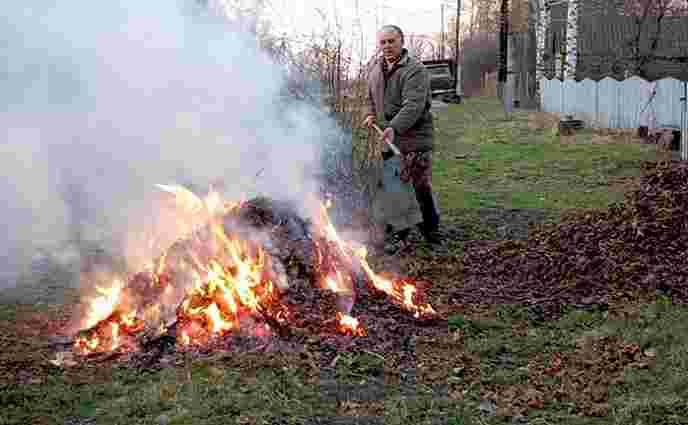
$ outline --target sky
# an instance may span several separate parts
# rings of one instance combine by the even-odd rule
[[[455,13],[456,1],[452,0],[427,0],[421,2],[417,0],[305,0],[298,1],[288,0],[270,0],[274,11],[270,17],[277,33],[285,32],[290,36],[304,35],[327,26],[328,22],[323,20],[315,9],[323,9],[331,21],[335,21],[335,16],[339,16],[342,28],[351,36],[357,38],[360,33],[357,29],[356,22],[356,2],[360,7],[360,27],[364,36],[364,43],[367,49],[373,50],[376,29],[380,26],[386,24],[394,24],[400,26],[406,34],[427,34],[440,32],[442,19],[441,4],[445,3],[445,31],[450,18]]]
[[[376,14],[381,24],[386,23],[393,23],[402,27],[406,32],[423,33],[433,31],[438,31],[441,21],[441,6],[442,0],[432,0],[421,2],[414,0],[388,0],[368,1],[360,0],[359,5],[363,24],[368,31],[375,30]],[[288,26],[297,27],[293,23],[298,21],[298,27],[312,27],[318,26],[321,20],[315,11],[316,8],[324,9],[331,13],[336,9],[341,13],[343,18],[353,21],[355,18],[356,0],[333,1],[327,2],[319,0],[304,0],[297,2],[286,0],[273,0],[274,6],[282,11],[286,22],[292,21],[292,25]]]

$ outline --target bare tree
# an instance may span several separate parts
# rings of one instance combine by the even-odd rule
[[[477,21],[476,17],[477,13],[477,0],[472,0],[470,3],[470,15],[469,13],[470,19],[468,28],[469,36],[473,37],[476,31],[477,25]]]
[[[633,16],[635,24],[634,34],[625,44],[622,55],[619,59],[621,61],[630,59],[631,74],[642,76],[646,75],[648,66],[659,61],[688,63],[688,56],[671,56],[663,54],[658,50],[661,39],[667,36],[665,25],[667,18],[686,15],[688,11],[688,2],[677,0],[626,0],[624,14]]]
[[[685,20],[670,19],[678,16],[687,17],[688,3],[683,0],[571,0],[553,3],[549,0],[537,0],[539,12],[537,24],[537,55],[536,80],[539,82],[554,61],[555,67],[555,75],[560,78],[566,77],[572,78],[577,71],[579,62],[587,60],[588,56],[595,56],[609,68],[608,72],[618,78],[626,76],[635,75],[646,78],[652,74],[663,74],[662,67],[678,63],[688,63],[688,57],[681,48],[671,41],[674,36],[671,28],[677,29],[685,24]],[[560,51],[554,52],[554,57],[547,58],[551,46],[544,46],[548,31],[552,31],[553,25],[551,13],[554,7],[566,7],[566,27],[558,30],[564,39],[560,46]],[[604,13],[607,17],[603,25],[592,28],[590,16],[580,16],[584,9],[588,13]],[[593,37],[591,31],[595,32],[594,46],[583,52],[577,51],[579,37]],[[581,33],[580,29],[583,24],[587,24],[585,33]],[[585,8],[581,9],[581,4],[585,4]]]
[[[464,0],[462,6],[462,12],[469,24],[461,26],[459,33],[459,50],[458,61],[461,65],[462,92],[469,96],[478,94],[482,88],[485,75],[496,70],[498,56],[496,24],[498,0]],[[456,58],[456,17],[452,16],[449,20],[446,42],[450,49],[448,56]]]
[[[419,34],[410,34],[406,36],[405,44],[408,50],[416,57],[421,60],[432,59],[436,56],[436,52],[440,50],[431,36]]]
[[[546,39],[546,31],[550,26],[550,22],[551,17],[549,0],[533,0],[537,3],[533,9],[536,15],[535,20],[533,21],[536,27],[536,56],[535,79],[535,100],[537,105],[542,105],[541,88],[541,82],[544,77],[544,59]]]

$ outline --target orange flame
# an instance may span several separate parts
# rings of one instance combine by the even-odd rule
[[[416,286],[402,278],[390,279],[377,274],[372,270],[367,261],[367,253],[365,249],[357,251],[361,266],[364,270],[374,288],[388,295],[404,309],[413,313],[415,318],[436,316],[438,314],[431,305],[427,303],[418,303],[414,298],[418,291]]]
[[[106,289],[97,286],[96,291],[102,295],[92,300],[90,305],[91,309],[86,318],[83,327],[90,328],[110,316],[120,301],[121,293],[124,286],[120,280],[116,279],[113,283],[113,287]]]
[[[260,244],[239,238],[226,231],[222,219],[227,212],[241,208],[243,201],[236,203],[223,202],[219,192],[212,190],[203,200],[181,186],[157,185],[160,189],[173,195],[184,222],[191,222],[194,234],[183,253],[163,251],[157,263],[150,262],[145,271],[153,278],[144,281],[143,292],[160,296],[160,302],[137,306],[131,289],[116,278],[109,289],[97,288],[99,296],[90,301],[90,309],[84,320],[85,331],[75,341],[75,348],[82,353],[113,350],[124,346],[133,335],[153,324],[160,333],[165,329],[163,320],[167,305],[178,294],[178,307],[172,312],[176,317],[179,345],[201,344],[212,337],[238,331],[245,320],[270,314],[268,324],[288,325],[291,315],[286,306],[280,303],[280,295],[274,283],[277,276],[271,266],[270,258]],[[366,250],[342,239],[327,215],[332,202],[318,202],[312,218],[315,225],[318,280],[321,287],[345,298],[346,303],[338,303],[342,311],[336,312],[337,330],[345,335],[364,336],[368,334],[358,319],[349,315],[355,294],[354,273],[358,267],[364,270],[372,286],[390,297],[403,308],[418,317],[437,314],[432,306],[422,301],[417,287],[408,279],[390,278],[374,273],[368,264]],[[185,277],[188,287],[172,285],[170,280],[177,271]],[[270,335],[269,325],[255,322],[254,330],[256,335]],[[137,311],[144,313],[142,318],[137,317]]]
[[[325,204],[321,203],[317,223],[319,228],[327,240],[335,243],[343,257],[350,262],[354,257],[358,259],[358,263],[365,272],[370,282],[376,290],[383,292],[389,296],[404,309],[413,313],[415,318],[435,316],[436,312],[430,304],[417,302],[416,297],[418,291],[414,284],[407,280],[399,278],[393,279],[387,279],[375,273],[367,262],[367,251],[364,247],[356,248],[342,241],[338,235],[335,228],[329,219],[327,211],[331,204],[328,200]],[[334,288],[340,291],[344,288],[348,288],[339,277],[342,276],[337,268],[336,273],[338,280],[327,275],[326,282],[327,287]]]
[[[338,312],[337,315],[338,325],[339,329],[342,333],[354,336],[366,336],[367,333],[364,328],[359,325],[359,320],[348,315],[343,314]]]

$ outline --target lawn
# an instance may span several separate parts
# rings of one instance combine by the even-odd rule
[[[451,105],[437,116],[438,147],[434,164],[434,185],[447,220],[463,223],[477,219],[491,209],[522,211],[526,215],[541,211],[543,216],[556,219],[560,212],[570,209],[604,208],[608,204],[622,200],[628,187],[639,174],[641,161],[658,157],[655,146],[612,140],[608,143],[591,129],[582,130],[573,136],[561,138],[552,128],[533,128],[533,114],[522,111],[515,112],[507,119],[498,102],[491,98],[475,98],[460,105]],[[480,226],[474,226],[470,231],[470,239],[481,236],[471,233]]]
[[[525,305],[461,305],[442,308],[448,315],[446,334],[437,337],[419,336],[413,339],[416,366],[414,370],[399,369],[401,353],[380,351],[342,352],[326,368],[318,361],[324,354],[316,349],[262,354],[217,353],[198,361],[182,355],[172,357],[167,367],[133,368],[114,362],[86,363],[64,368],[50,363],[55,356],[46,339],[71,310],[62,304],[74,304],[75,293],[61,290],[59,301],[45,291],[59,291],[61,275],[49,272],[21,285],[24,297],[7,292],[0,299],[0,336],[3,348],[0,358],[0,424],[357,424],[688,424],[688,334],[685,330],[688,311],[665,296],[643,302],[618,303],[604,308],[571,306],[560,319],[539,321]],[[640,161],[661,155],[654,146],[611,140],[601,141],[598,133],[585,129],[570,137],[560,137],[550,128],[532,128],[533,116],[521,111],[506,120],[495,99],[476,98],[437,112],[438,148],[435,158],[434,183],[443,213],[444,225],[456,238],[437,254],[424,249],[398,260],[405,273],[437,281],[432,303],[443,304],[450,285],[461,285],[460,270],[465,241],[527,237],[529,223],[556,222],[566,210],[598,209],[620,200],[640,175]]]

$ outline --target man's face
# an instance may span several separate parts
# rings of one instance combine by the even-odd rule
[[[401,55],[402,47],[401,36],[395,31],[383,31],[378,33],[378,44],[381,49],[383,53],[384,58],[389,61],[394,60]]]

